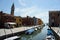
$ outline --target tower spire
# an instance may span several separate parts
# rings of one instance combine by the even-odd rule
[[[15,16],[14,15],[14,11],[15,7],[13,2],[11,9],[11,15]]]

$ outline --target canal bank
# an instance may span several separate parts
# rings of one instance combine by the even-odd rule
[[[26,30],[37,27],[39,26],[33,26],[31,27],[22,27],[10,29],[0,29],[0,39],[4,39],[12,36],[18,35],[19,37],[19,35],[24,33]],[[12,29],[12,33],[11,31]]]
[[[59,29],[57,31],[57,27],[51,27],[51,29],[53,32],[56,39],[56,40],[60,40],[60,37],[57,33]]]

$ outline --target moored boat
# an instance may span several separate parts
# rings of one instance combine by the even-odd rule
[[[28,30],[24,33],[27,34],[31,34],[36,30],[33,28]]]
[[[16,40],[20,38],[20,36],[14,36],[10,37],[3,40]]]
[[[35,31],[39,29],[35,28]]]
[[[52,35],[48,35],[50,36],[46,36],[46,40],[55,40],[55,37]]]

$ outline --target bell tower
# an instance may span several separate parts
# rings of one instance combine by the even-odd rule
[[[11,15],[14,16],[14,11],[15,7],[13,2],[11,9]]]

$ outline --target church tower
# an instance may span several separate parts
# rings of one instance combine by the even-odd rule
[[[11,9],[11,15],[14,16],[14,11],[15,7],[13,2]]]

